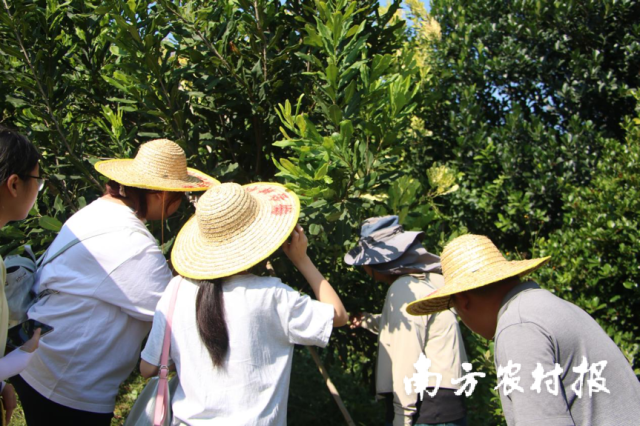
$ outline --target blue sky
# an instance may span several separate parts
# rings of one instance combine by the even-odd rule
[[[428,12],[430,9],[430,1],[428,0],[423,0],[423,3],[425,4],[425,8],[427,9]],[[385,6],[389,4],[391,2],[388,0],[380,0],[379,2],[380,4]]]

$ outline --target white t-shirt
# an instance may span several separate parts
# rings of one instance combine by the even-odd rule
[[[170,359],[175,363],[180,382],[173,399],[174,426],[184,422],[189,425],[260,426],[273,425],[286,426],[287,403],[294,344],[326,346],[333,328],[334,309],[332,305],[319,302],[299,293],[281,282],[278,278],[260,277],[253,275],[238,275],[225,279],[223,286],[225,317],[229,335],[229,348],[222,368],[214,367],[208,352],[199,337],[195,313],[195,301],[199,287],[187,279],[175,276],[158,304],[151,333],[142,354],[143,360],[159,366],[166,321],[165,314],[168,310],[173,287],[182,279],[177,299],[172,324]]]
[[[48,251],[52,255],[74,238],[80,239],[99,230],[113,230],[80,242],[43,267],[36,278],[37,291],[48,289],[61,292],[45,296],[29,310],[29,317],[53,326],[55,330],[43,338],[33,358],[21,375],[28,384],[45,397],[59,404],[80,410],[101,413],[113,412],[119,385],[135,367],[142,342],[150,327],[155,306],[172,277],[164,257],[154,238],[129,207],[98,199],[72,216],[65,224]]]

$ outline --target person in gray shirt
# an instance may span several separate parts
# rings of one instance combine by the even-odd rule
[[[464,323],[474,332],[489,340],[495,339],[495,362],[498,375],[498,386],[507,425],[534,426],[636,426],[640,425],[640,384],[629,363],[617,346],[593,318],[580,308],[541,288],[533,281],[522,282],[520,278],[541,267],[549,258],[514,261],[508,261],[487,237],[469,234],[456,238],[444,248],[441,258],[445,285],[431,295],[407,305],[407,312],[413,315],[426,315],[453,307]]]

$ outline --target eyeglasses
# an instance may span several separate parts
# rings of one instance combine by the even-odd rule
[[[45,180],[45,177],[43,176],[23,175],[25,176],[22,176],[23,179],[30,178],[36,179],[36,181],[38,185],[38,191],[40,191],[43,189]]]

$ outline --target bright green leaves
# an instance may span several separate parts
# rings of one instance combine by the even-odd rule
[[[44,229],[56,232],[60,231],[62,224],[60,221],[54,218],[48,216],[44,216],[40,218],[39,219],[39,225]]]
[[[383,35],[375,32],[388,24],[378,13],[370,14],[373,2],[356,11],[356,2],[338,1],[316,2],[315,22],[306,22],[304,28],[304,50],[296,55],[305,62],[313,89],[298,98],[295,114],[289,101],[279,104],[275,110],[280,119],[282,139],[273,145],[283,149],[283,158],[273,160],[281,176],[303,199],[303,213],[313,228],[311,235],[317,236],[323,251],[341,251],[345,240],[354,238],[353,231],[364,217],[379,214],[398,214],[412,226],[419,226],[435,219],[431,200],[434,195],[422,186],[421,181],[408,175],[417,173],[426,181],[425,171],[417,171],[407,160],[406,130],[411,127],[420,77],[412,52],[405,50],[393,54],[370,48],[368,41],[373,37],[380,37],[377,42],[390,47],[395,43],[393,28]],[[436,195],[442,195],[451,188],[452,184]],[[395,28],[401,28],[403,23],[399,22]]]

